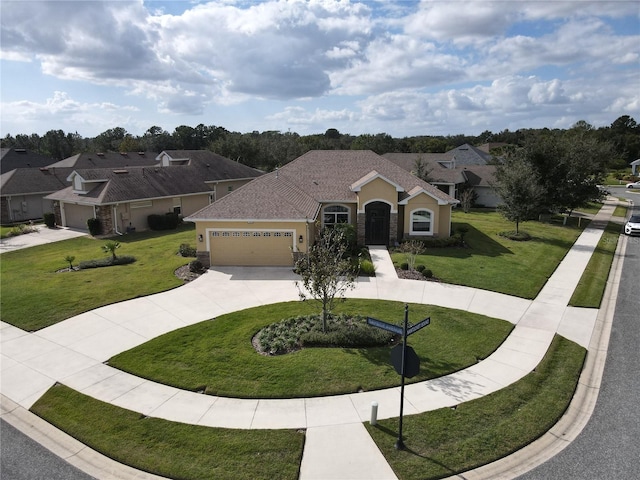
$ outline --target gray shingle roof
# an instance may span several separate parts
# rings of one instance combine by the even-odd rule
[[[105,152],[103,153],[81,153],[67,158],[55,163],[50,166],[57,167],[62,167],[76,169],[105,168],[120,168],[140,166],[154,166],[158,163],[156,159],[157,152]]]
[[[48,166],[55,162],[54,159],[38,153],[22,148],[2,148],[0,151],[0,174],[6,173],[17,168],[39,168]]]
[[[66,180],[67,176],[71,173],[69,169],[25,168],[17,168],[0,175],[0,194],[3,196],[51,193],[64,188],[69,184]]]
[[[455,200],[435,187],[417,178],[409,172],[383,157],[371,151],[336,150],[318,150],[308,152],[276,171],[258,178],[192,215],[189,219],[253,219],[258,220],[315,219],[321,203],[332,202],[355,203],[358,195],[351,189],[351,185],[374,171],[405,189],[399,198],[406,198],[410,190],[417,186],[422,188],[443,202],[455,202]]]
[[[189,159],[188,165],[198,169],[204,180],[212,182],[236,179],[243,179],[254,178],[263,174],[264,172],[234,161],[208,150],[165,150],[164,152],[168,154],[174,159],[185,158]]]
[[[75,193],[71,186],[46,197],[50,199],[91,204],[109,204],[139,200],[187,195],[212,191],[199,175],[196,168],[189,166],[174,167],[138,167],[123,169],[99,169],[75,170],[84,180],[107,180],[98,183],[86,194]]]

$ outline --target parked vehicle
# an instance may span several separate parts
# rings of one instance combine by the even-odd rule
[[[626,223],[624,227],[625,234],[630,235],[640,235],[640,215],[632,215]]]
[[[626,185],[626,187],[627,189],[640,188],[640,181],[635,181],[637,182],[630,183]]]

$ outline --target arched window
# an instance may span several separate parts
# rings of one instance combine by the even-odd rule
[[[410,235],[428,235],[432,234],[432,220],[433,216],[431,211],[424,209],[419,209],[411,212],[411,218]]]
[[[332,226],[339,223],[350,223],[350,209],[344,206],[340,205],[330,205],[323,208],[323,227]]]

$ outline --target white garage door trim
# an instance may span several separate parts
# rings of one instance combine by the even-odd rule
[[[297,247],[296,238],[296,229],[264,229],[220,228],[206,228],[206,247],[212,261],[213,260],[212,239],[219,236],[226,237],[251,238],[255,240],[265,238],[271,239],[274,237],[281,236],[287,238],[288,236],[291,240],[290,246],[293,252],[299,251]]]

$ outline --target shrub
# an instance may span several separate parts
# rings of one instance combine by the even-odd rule
[[[390,344],[394,337],[391,333],[367,325],[365,318],[360,316],[350,316],[342,315],[328,318],[327,333],[322,333],[322,317],[313,315],[290,318],[263,328],[257,335],[261,351],[272,355],[283,354],[305,347],[343,347],[352,348],[382,346]]]
[[[190,272],[195,273],[201,273],[205,271],[205,268],[201,261],[197,260],[194,260],[189,263],[189,268]]]
[[[360,272],[362,275],[373,276],[375,273],[375,267],[373,263],[369,260],[362,260],[360,264]]]
[[[183,257],[196,257],[196,248],[190,246],[189,244],[184,243],[180,245],[179,250],[179,254]]]
[[[159,214],[152,214],[147,217],[148,225],[151,230],[167,230],[176,229],[180,222],[178,214],[171,212],[163,215]]]
[[[409,270],[409,264],[406,262],[404,262],[400,264],[400,269],[405,270]]]
[[[416,267],[416,270],[419,272],[423,272],[425,270],[426,266],[421,264]]]
[[[422,272],[422,275],[426,278],[431,278],[433,277],[433,273],[432,270],[428,269],[424,269]]]
[[[531,240],[531,235],[526,232],[521,231],[517,232],[513,231],[508,231],[506,232],[500,232],[499,235],[514,241],[527,241]]]
[[[43,218],[45,225],[49,228],[54,228],[55,226],[55,217],[54,213],[48,212],[43,214]]]
[[[97,218],[89,218],[87,221],[87,226],[89,230],[90,235],[95,236],[100,234],[101,232],[101,223],[99,219]]]
[[[85,261],[79,263],[78,266],[79,269],[85,269],[106,267],[120,265],[124,265],[132,263],[136,261],[135,257],[131,256],[120,256],[114,259],[111,257],[101,259]]]
[[[18,236],[24,234],[35,232],[37,232],[37,227],[33,225],[19,224],[11,228],[7,235],[9,237],[14,236]]]

